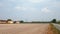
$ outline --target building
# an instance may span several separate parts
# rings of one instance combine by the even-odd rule
[[[7,20],[0,20],[0,24],[6,24],[7,22]]]
[[[19,24],[21,22],[19,21],[14,21],[14,24]]]
[[[13,24],[13,21],[11,19],[7,19],[7,24]]]
[[[0,19],[0,24],[13,24],[13,21],[1,20]]]

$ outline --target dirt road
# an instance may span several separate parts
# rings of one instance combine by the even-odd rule
[[[0,24],[0,34],[46,34],[47,30],[49,24]]]

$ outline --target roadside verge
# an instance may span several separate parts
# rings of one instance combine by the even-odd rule
[[[50,22],[48,29],[48,34],[60,34],[60,30],[59,30],[51,23]]]

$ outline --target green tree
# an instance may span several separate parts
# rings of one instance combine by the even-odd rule
[[[7,21],[12,21],[12,19],[7,19]]]
[[[12,21],[12,19],[7,19],[7,22],[5,23],[8,23],[8,21]]]
[[[52,22],[55,23],[56,23],[56,19],[53,19]]]
[[[14,25],[16,22],[17,21],[14,21]]]
[[[25,21],[21,20],[20,23],[23,23]]]

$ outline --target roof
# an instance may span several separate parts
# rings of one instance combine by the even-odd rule
[[[0,20],[2,22],[6,22],[8,20]]]

